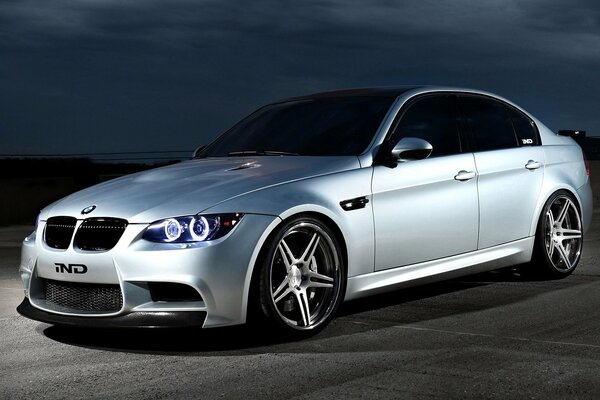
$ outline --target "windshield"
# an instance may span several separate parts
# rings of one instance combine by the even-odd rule
[[[358,155],[366,150],[395,97],[361,97],[322,98],[290,101],[268,105],[248,116],[218,138],[200,153],[198,157],[227,157],[253,155],[292,155],[315,156],[339,156]]]

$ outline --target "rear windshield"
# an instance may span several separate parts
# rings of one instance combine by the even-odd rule
[[[267,105],[248,116],[218,138],[199,154],[199,157],[222,157],[246,154],[271,155],[281,154],[315,156],[339,156],[358,155],[364,152],[371,141],[395,97],[361,97],[322,98],[284,102]]]

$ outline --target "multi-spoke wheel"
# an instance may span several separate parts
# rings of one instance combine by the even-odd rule
[[[333,232],[324,224],[318,220],[308,216],[293,219],[283,225],[274,236],[263,258],[260,280],[260,298],[263,314],[289,332],[303,333],[314,332],[325,326],[341,302],[345,287],[345,270],[339,245]]]
[[[564,277],[573,272],[579,262],[583,241],[582,223],[579,210],[575,200],[572,195],[564,191],[560,191],[552,195],[546,204],[541,215],[536,236],[536,243],[534,251],[535,261],[544,273],[552,277]]]

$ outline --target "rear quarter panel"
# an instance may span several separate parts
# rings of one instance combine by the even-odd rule
[[[581,148],[572,138],[557,135],[540,123],[539,127],[546,161],[544,167],[544,181],[534,220],[532,221],[531,234],[535,234],[538,220],[542,209],[548,198],[555,192],[562,189],[571,192],[576,198],[581,208],[584,232],[588,229],[591,221],[592,207],[590,184],[586,171]]]

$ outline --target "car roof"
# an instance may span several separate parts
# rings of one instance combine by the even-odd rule
[[[460,87],[429,85],[400,85],[398,86],[370,87],[364,88],[346,89],[320,92],[287,98],[276,101],[270,104],[282,103],[292,101],[310,100],[326,98],[361,97],[398,97],[407,94],[410,96],[431,93],[441,93],[446,92],[488,96],[512,105],[527,114],[531,118],[535,118],[525,110],[511,101],[503,97],[493,93],[482,90]]]
[[[395,86],[369,87],[337,90],[318,92],[310,94],[285,98],[278,100],[272,103],[279,103],[293,101],[310,100],[326,98],[363,97],[398,97],[411,92],[412,95],[441,92],[449,92],[471,94],[489,96],[506,102],[514,106],[517,106],[510,101],[498,95],[483,90],[460,87],[430,85],[401,85]]]
[[[419,85],[404,85],[400,86],[379,87],[347,89],[319,92],[306,95],[291,97],[280,100],[277,102],[282,102],[302,100],[307,100],[325,98],[356,97],[364,96],[367,97],[397,97],[409,91],[422,88],[427,88],[431,86]]]

